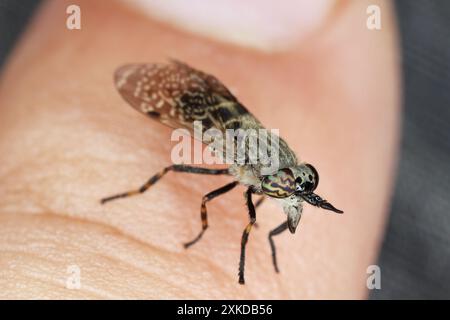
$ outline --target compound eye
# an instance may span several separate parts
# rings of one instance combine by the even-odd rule
[[[317,188],[319,181],[319,175],[316,169],[310,164],[306,164],[307,168],[308,166],[312,172],[312,178],[311,176],[310,181],[314,183],[314,184],[311,191],[315,190]]]
[[[293,194],[296,190],[296,185],[293,174],[291,170],[287,168],[278,171],[276,174],[265,177],[261,185],[263,192],[267,195],[276,198],[285,198]]]

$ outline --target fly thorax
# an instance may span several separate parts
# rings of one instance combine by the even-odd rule
[[[234,176],[240,183],[246,186],[253,186],[255,191],[258,192],[261,190],[260,183],[261,185],[261,181],[255,173],[252,167],[248,165],[244,166],[234,165],[230,165],[229,170],[230,174]]]

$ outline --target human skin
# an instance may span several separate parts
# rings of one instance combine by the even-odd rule
[[[82,30],[65,29],[67,2],[53,0],[41,8],[2,72],[0,87],[0,298],[147,298],[280,299],[363,298],[367,296],[367,267],[375,263],[387,215],[394,177],[400,122],[400,84],[397,39],[393,10],[388,2],[376,1],[383,9],[382,31],[369,31],[365,26],[365,1],[342,2],[318,31],[289,50],[271,54],[207,39],[150,19],[114,1],[77,1],[82,10]],[[272,265],[267,233],[287,218],[274,201],[266,201],[257,211],[258,228],[252,230],[247,248],[246,285],[239,285],[237,275],[241,234],[248,221],[242,186],[208,203],[209,227],[202,240],[186,251],[181,244],[194,238],[200,230],[200,202],[203,195],[229,182],[230,177],[170,173],[143,195],[118,200],[102,206],[98,201],[103,197],[138,187],[152,175],[171,163],[171,129],[136,112],[121,99],[112,82],[113,71],[120,65],[132,62],[163,62],[173,57],[214,75],[231,88],[241,102],[268,128],[279,128],[281,135],[302,160],[313,164],[321,174],[317,193],[346,212],[340,215],[306,205],[301,222],[294,235],[287,232],[275,238],[281,274],[276,274]],[[67,289],[68,268],[74,264],[80,268],[81,289]]]

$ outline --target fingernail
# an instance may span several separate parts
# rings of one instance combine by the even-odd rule
[[[281,1],[265,0],[181,0],[123,0],[128,4],[138,8],[141,12],[158,20],[167,22],[187,31],[234,44],[251,47],[261,50],[270,52],[284,50],[296,44],[322,24],[335,4],[337,0],[285,0]]]

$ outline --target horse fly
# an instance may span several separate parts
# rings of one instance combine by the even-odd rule
[[[194,133],[194,122],[200,122],[203,133],[212,128],[226,134],[231,130],[259,130],[265,128],[236,98],[226,87],[213,76],[202,72],[178,61],[171,60],[169,64],[131,64],[120,67],[115,73],[115,84],[122,97],[134,108],[152,118],[173,128],[184,128]],[[245,284],[244,273],[246,245],[251,230],[256,221],[256,208],[266,196],[278,200],[287,216],[287,220],[271,231],[268,236],[272,254],[272,261],[276,272],[279,272],[273,237],[287,230],[294,234],[302,214],[303,202],[338,213],[344,213],[313,192],[319,183],[318,171],[310,164],[299,162],[295,154],[282,139],[277,136],[278,169],[269,173],[263,171],[268,166],[258,162],[254,163],[236,161],[224,169],[214,169],[185,165],[170,165],[153,176],[138,189],[101,199],[102,204],[112,200],[143,193],[163,177],[169,171],[211,175],[231,175],[234,181],[205,195],[201,203],[201,214],[202,230],[193,240],[184,244],[185,249],[191,246],[201,238],[208,226],[206,203],[215,198],[231,190],[239,184],[246,186],[245,198],[250,220],[242,233],[238,279],[240,284]],[[241,140],[240,145],[234,138],[234,150],[242,150],[242,144],[249,140]],[[263,195],[254,206],[252,199],[252,194]],[[202,140],[206,145],[212,141],[206,141],[202,134]],[[243,157],[248,160],[248,154]]]

